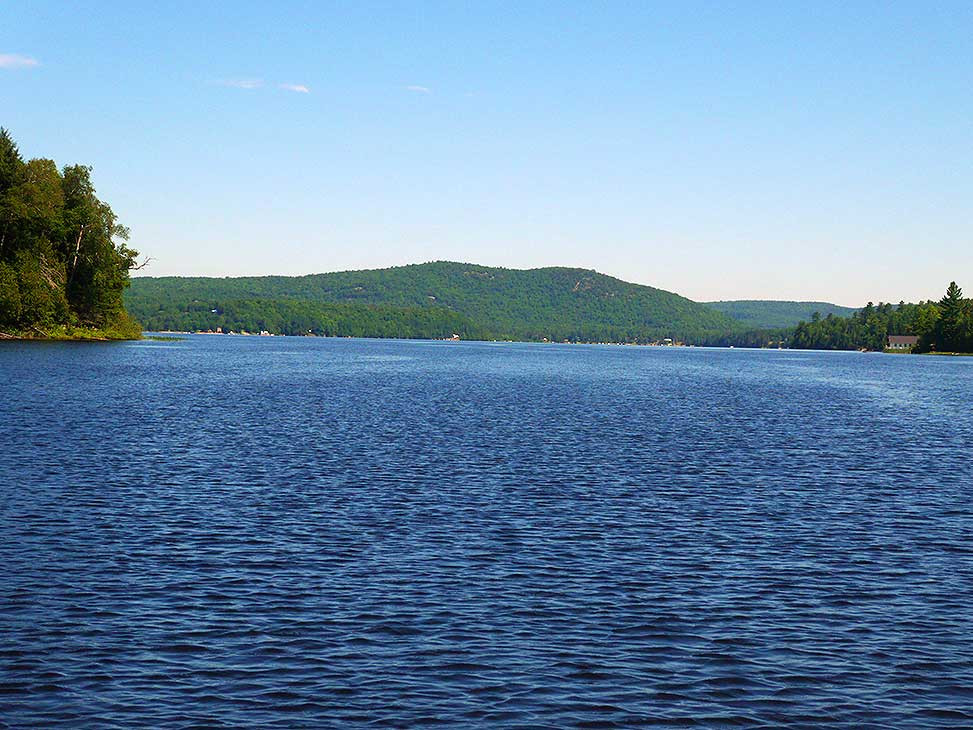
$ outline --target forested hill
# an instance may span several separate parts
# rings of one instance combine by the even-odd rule
[[[832,315],[838,317],[847,317],[854,313],[856,309],[823,302],[779,301],[757,300],[732,300],[726,301],[705,302],[705,304],[726,314],[744,326],[751,328],[791,328],[803,321],[810,321],[816,312],[821,317]]]
[[[589,270],[557,267],[528,270],[507,269],[452,262],[437,262],[384,269],[340,272],[294,277],[275,276],[230,278],[137,277],[125,300],[132,313],[149,329],[193,330],[222,328],[257,330],[286,333],[359,334],[370,336],[377,320],[397,319],[404,324],[424,317],[425,325],[409,326],[408,334],[396,335],[392,324],[383,336],[448,336],[452,331],[467,337],[530,340],[615,341],[643,342],[666,338],[702,342],[712,335],[738,329],[735,321],[722,313],[670,292],[627,282]]]

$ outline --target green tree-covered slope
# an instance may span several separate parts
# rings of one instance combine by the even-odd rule
[[[732,300],[726,301],[705,302],[705,304],[726,314],[747,328],[791,328],[803,321],[809,321],[816,312],[822,317],[830,316],[847,317],[857,310],[853,308],[841,306],[825,302],[775,301],[764,300]]]
[[[119,222],[109,206],[97,198],[90,177],[91,168],[79,165],[67,166],[60,170],[51,159],[24,160],[6,130],[0,129],[0,336],[139,338],[141,329],[126,315],[122,297],[137,253],[124,245],[129,233]]]
[[[179,277],[136,277],[125,299],[130,309],[149,329],[206,329],[229,325],[225,315],[248,307],[248,317],[233,315],[238,326],[295,334],[310,329],[308,318],[331,316],[333,305],[342,305],[347,318],[357,311],[362,320],[370,319],[375,307],[384,307],[387,317],[395,310],[427,311],[428,324],[439,332],[450,327],[462,328],[471,337],[528,340],[617,341],[643,342],[668,337],[692,342],[740,328],[735,321],[722,313],[678,295],[655,288],[629,283],[589,270],[557,267],[528,270],[507,269],[452,262],[437,262],[384,269],[330,273],[296,277],[185,278]]]

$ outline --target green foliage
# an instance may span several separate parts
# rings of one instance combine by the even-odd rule
[[[135,278],[125,300],[129,308],[150,329],[198,330],[221,326],[252,331],[293,332],[304,330],[336,331],[362,333],[366,336],[448,336],[453,332],[465,337],[488,339],[649,342],[667,337],[692,343],[740,329],[731,318],[686,298],[654,288],[629,283],[589,270],[554,267],[527,271],[449,262],[436,262],[378,270],[343,272],[296,277],[191,278]]]
[[[830,314],[843,317],[853,314],[856,309],[823,302],[774,301],[760,300],[737,300],[729,301],[706,302],[708,306],[726,314],[741,324],[759,330],[780,330],[794,327],[803,321],[811,319],[815,312],[824,317]]]
[[[19,279],[17,271],[13,266],[0,262],[0,322],[19,322],[21,311],[21,299],[19,285]]]
[[[764,328],[740,330],[736,329],[728,331],[704,333],[693,338],[689,343],[703,346],[716,347],[776,348],[786,346],[791,332],[790,328]]]
[[[139,336],[138,328],[124,310],[123,293],[137,254],[124,244],[129,232],[119,222],[109,206],[96,197],[88,166],[67,166],[60,172],[53,161],[44,159],[23,160],[8,132],[0,128],[0,329],[35,333],[53,331],[62,334],[73,327],[85,332],[102,331],[114,335]]]
[[[12,262],[19,292],[20,313],[18,319],[9,321],[23,328],[35,325],[48,325],[65,320],[68,312],[68,306],[64,295],[62,270],[55,263],[51,263],[51,256],[45,254],[41,246],[41,251],[36,253],[24,248],[15,252]]]
[[[925,338],[930,349],[934,349],[942,352],[967,352],[972,350],[970,341],[970,336],[973,331],[971,320],[971,304],[969,300],[964,299],[962,290],[955,281],[950,283],[943,298],[939,302],[940,317],[933,327],[931,334]]]
[[[963,298],[961,289],[953,281],[940,302],[922,302],[918,304],[870,304],[849,317],[812,317],[811,322],[803,322],[796,327],[790,339],[790,346],[799,349],[824,349],[847,350],[855,349],[884,350],[889,335],[914,335],[919,337],[919,344],[913,349],[918,352],[973,352],[973,309],[969,300]]]
[[[6,191],[14,185],[21,173],[23,162],[16,144],[10,136],[6,129],[0,128],[0,192]]]
[[[477,339],[483,335],[466,317],[442,308],[402,307],[360,304],[335,304],[286,300],[231,300],[224,303],[194,303],[187,308],[171,307],[157,310],[144,320],[149,328],[156,331],[214,331],[218,328],[225,332],[254,332],[267,331],[275,334],[356,337],[413,338],[449,338],[455,333],[466,339]]]

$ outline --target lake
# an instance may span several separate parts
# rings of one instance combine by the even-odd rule
[[[349,728],[353,727],[612,728],[653,727],[970,728],[973,720],[973,359],[814,352],[209,336],[191,336],[182,342],[0,343],[0,728]]]

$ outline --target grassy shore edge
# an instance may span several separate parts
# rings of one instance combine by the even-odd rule
[[[15,341],[130,341],[143,339],[141,329],[132,330],[127,328],[94,328],[66,325],[57,325],[46,327],[35,327],[28,330],[12,330],[8,332],[0,332],[0,341],[8,340]]]

